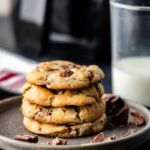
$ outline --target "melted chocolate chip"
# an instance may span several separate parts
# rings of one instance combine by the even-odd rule
[[[50,111],[46,109],[42,109],[42,111],[46,116],[50,116],[51,115],[51,111]]]
[[[66,70],[65,70],[61,72],[60,71],[60,76],[63,77],[70,77],[73,73],[74,72],[68,69]]]

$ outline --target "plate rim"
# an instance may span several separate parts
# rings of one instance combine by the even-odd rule
[[[149,131],[150,131],[150,112],[145,106],[132,102],[127,101],[128,104],[131,108],[135,108],[139,110],[146,115],[147,119],[148,117],[146,125],[140,130],[131,135],[118,139],[111,141],[104,142],[98,143],[88,143],[76,145],[44,145],[36,143],[29,143],[21,141],[18,141],[2,135],[0,135],[0,142],[2,142],[13,145],[19,147],[24,147],[29,148],[33,147],[38,148],[55,149],[64,149],[68,148],[75,149],[83,147],[86,148],[86,147],[90,148],[98,146],[103,146],[118,143],[124,142],[128,140],[132,139],[136,137],[138,137],[143,134]],[[5,103],[9,103],[11,100],[11,103],[14,99],[14,101],[18,101],[23,97],[21,96],[12,96],[14,97],[7,98],[0,101],[0,106]],[[17,98],[18,100],[16,100]]]

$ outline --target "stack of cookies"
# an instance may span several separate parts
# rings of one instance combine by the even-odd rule
[[[21,110],[23,114],[24,118],[23,123],[26,128],[30,131],[37,134],[46,135],[54,137],[75,137],[92,134],[93,133],[100,132],[104,127],[106,122],[105,107],[105,103],[101,98],[104,92],[104,88],[100,81],[104,78],[104,73],[98,66],[94,65],[86,66],[75,64],[71,62],[65,61],[51,61],[47,62],[43,62],[37,65],[35,69],[28,73],[26,77],[27,81],[23,88],[23,97]]]

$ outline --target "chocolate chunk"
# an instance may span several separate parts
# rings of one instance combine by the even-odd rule
[[[114,95],[110,93],[108,94],[104,94],[102,98],[106,103],[106,114],[108,117],[108,123],[112,125],[110,126],[115,125],[127,125],[128,121],[129,112],[129,108],[127,104],[121,97]]]
[[[61,138],[55,137],[57,138],[53,139],[51,144],[54,145],[67,145],[67,140]]]
[[[129,109],[127,105],[126,105],[116,113],[112,119],[111,122],[116,125],[127,125],[128,123]]]
[[[40,118],[44,115],[43,114],[46,116],[51,116],[52,113],[51,110],[49,110],[45,108],[40,108],[39,110],[35,115],[35,120],[36,118]]]
[[[68,69],[67,69],[65,70],[61,72],[60,71],[60,76],[63,77],[70,77],[73,73],[74,72]]]
[[[51,116],[52,112],[50,110],[43,108],[42,111],[46,116]]]
[[[26,135],[17,135],[13,138],[16,140],[25,141],[26,142],[37,143],[38,141],[38,136]]]
[[[132,112],[130,113],[133,118],[133,122],[132,123],[137,126],[141,126],[145,124],[145,120],[144,120],[143,116],[140,116],[142,115],[138,112]]]
[[[106,103],[106,114],[111,115],[111,114],[115,114],[117,111],[123,107],[125,103],[122,98],[118,97],[120,96],[115,96],[115,95],[108,93],[110,94],[104,94],[102,98]]]
[[[92,139],[91,143],[92,141],[92,143],[103,142],[105,139],[105,137],[103,132],[102,132],[98,134]]]

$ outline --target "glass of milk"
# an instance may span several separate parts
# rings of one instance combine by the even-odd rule
[[[112,87],[113,93],[119,95],[128,100],[133,101],[150,107],[150,0],[110,0],[111,20],[111,24],[112,46]]]

